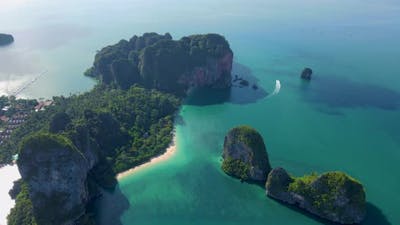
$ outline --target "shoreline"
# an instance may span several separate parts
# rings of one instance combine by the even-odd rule
[[[177,137],[175,132],[174,132],[172,141],[169,146],[164,153],[160,154],[162,155],[155,156],[149,160],[149,161],[125,171],[117,174],[116,178],[119,182],[122,179],[127,177],[141,170],[149,167],[155,164],[165,161],[169,159],[174,155],[175,155],[177,148]]]
[[[7,215],[9,215],[10,211],[15,205],[15,200],[11,199],[9,195],[9,190],[13,187],[14,181],[15,181],[21,178],[18,168],[16,164],[12,165],[6,165],[0,168],[0,180],[2,181],[2,185],[0,188],[0,201],[2,205],[0,209],[0,225],[4,225],[7,224]]]

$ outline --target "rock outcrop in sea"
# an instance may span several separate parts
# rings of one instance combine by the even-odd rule
[[[249,181],[262,182],[266,180],[267,176],[271,169],[265,145],[262,136],[254,129],[248,126],[239,126],[230,130],[226,136],[224,141],[222,170],[227,174],[245,181]]]
[[[169,33],[162,35],[155,33],[146,33],[141,36],[133,36],[129,41],[123,40],[116,44],[104,48],[96,54],[93,67],[88,70],[85,75],[96,78],[105,84],[112,84],[123,88],[127,88],[134,84],[139,84],[147,87],[182,95],[191,87],[207,87],[223,89],[231,87],[231,76],[233,53],[224,37],[217,34],[193,35],[181,38],[180,40],[173,40]]]
[[[282,168],[275,168],[269,173],[266,185],[267,195],[275,199],[279,200],[288,204],[295,205],[313,214],[331,221],[342,224],[349,224],[360,223],[364,218],[366,214],[366,201],[365,192],[363,186],[353,178],[341,172],[328,172],[321,175],[312,174],[297,178],[291,176]]]
[[[14,39],[12,35],[8,34],[6,34],[0,33],[0,46],[8,45],[14,42]]]
[[[307,80],[311,80],[313,71],[311,70],[313,69],[307,68],[306,68],[302,71],[301,78]]]

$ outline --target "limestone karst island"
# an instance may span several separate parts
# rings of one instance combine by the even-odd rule
[[[392,0],[337,0],[325,1],[305,0],[221,1],[104,0],[100,1],[0,0],[0,225],[336,225],[400,225],[398,209],[400,182],[400,79],[398,72],[400,29],[400,2]]]

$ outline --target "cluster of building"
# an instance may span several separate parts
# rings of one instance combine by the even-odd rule
[[[1,109],[0,114],[0,144],[2,144],[6,139],[10,138],[12,132],[22,124],[26,121],[27,118],[32,112],[37,111],[35,112],[40,111],[45,109],[45,107],[49,106],[54,102],[50,100],[45,100],[47,101],[40,101],[36,106],[32,107],[25,107],[21,105],[17,105],[13,107],[9,106],[6,106]]]
[[[53,101],[51,100],[45,100],[47,101],[42,101],[37,104],[34,108],[36,112],[39,111],[46,109],[44,108],[51,105],[52,103],[53,105]]]
[[[1,129],[0,127],[0,144],[2,144],[5,139],[9,138],[12,132],[25,121],[28,116],[28,113],[24,112],[20,113],[13,114],[11,118],[10,118],[4,115],[0,117],[0,119],[4,125]]]

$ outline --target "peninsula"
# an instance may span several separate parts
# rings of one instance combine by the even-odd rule
[[[217,34],[193,35],[174,41],[170,34],[161,35],[154,33],[147,33],[142,36],[133,36],[129,41],[123,40],[116,44],[104,48],[97,53],[92,67],[84,75],[98,79],[98,84],[89,92],[68,97],[60,96],[53,97],[53,104],[42,111],[33,113],[0,147],[0,152],[19,153],[17,162],[22,178],[13,189],[12,193],[16,198],[16,204],[8,217],[8,225],[26,225],[30,224],[45,225],[95,224],[94,216],[87,205],[98,197],[100,188],[113,189],[116,184],[116,175],[149,161],[155,156],[164,153],[172,141],[174,118],[188,89],[199,87],[208,87],[222,89],[230,88],[233,53],[224,37]]]

